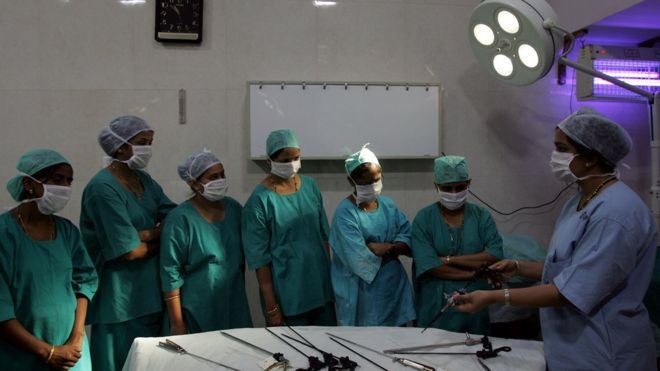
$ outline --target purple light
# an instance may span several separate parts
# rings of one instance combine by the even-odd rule
[[[597,70],[630,84],[636,86],[653,93],[660,90],[660,61],[642,60],[604,59],[594,60],[593,67]],[[598,78],[594,78],[593,83],[593,95],[601,97],[638,97],[637,94],[629,91]]]
[[[641,71],[619,70],[602,70],[600,71],[610,76],[618,78],[626,78],[647,79],[657,79],[660,75],[660,73],[656,72]]]
[[[642,87],[660,87],[660,80],[635,79],[631,78],[618,78],[622,81],[635,86]],[[594,84],[599,85],[614,85],[607,81],[603,80],[599,78],[594,78]]]

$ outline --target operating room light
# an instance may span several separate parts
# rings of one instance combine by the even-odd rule
[[[488,26],[484,24],[477,24],[473,29],[474,36],[479,43],[485,46],[488,46],[494,43],[495,35],[492,29]]]
[[[501,54],[497,54],[493,59],[493,66],[496,72],[502,76],[506,77],[510,76],[513,72],[513,64],[511,59],[505,55]]]
[[[527,44],[521,44],[518,49],[518,55],[521,61],[526,67],[530,68],[534,68],[538,66],[539,62],[539,57],[536,51],[531,45]]]
[[[497,20],[500,27],[506,32],[510,34],[517,34],[520,28],[520,25],[516,16],[512,13],[506,10],[501,10],[497,15]]]

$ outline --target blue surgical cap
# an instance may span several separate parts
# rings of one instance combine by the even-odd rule
[[[438,184],[442,184],[467,181],[470,179],[469,176],[467,163],[465,158],[460,156],[443,156],[435,159],[434,164],[434,168],[435,182]]]
[[[55,165],[64,164],[71,164],[62,155],[55,151],[50,149],[32,149],[21,156],[15,168],[21,173],[32,176],[42,170]],[[20,197],[23,192],[23,179],[24,175],[18,174],[11,178],[7,183],[6,187],[13,199],[20,202]]]
[[[361,150],[349,156],[345,161],[345,167],[346,171],[349,176],[359,166],[364,163],[370,163],[380,165],[378,160],[376,156],[370,149],[366,148],[370,143],[366,143]]]
[[[292,129],[282,129],[273,131],[268,135],[266,144],[267,150],[267,154],[269,157],[279,150],[285,148],[300,148],[295,133]]]
[[[151,129],[144,119],[134,116],[123,116],[113,119],[108,126],[102,129],[98,137],[98,141],[103,150],[108,156],[112,156],[120,147],[136,135],[145,131],[151,131],[154,129]]]
[[[624,128],[590,108],[584,106],[558,124],[558,128],[570,138],[577,143],[600,154],[609,164],[614,166],[628,154],[632,146],[632,141],[629,135]]]
[[[214,165],[221,163],[219,159],[208,150],[207,150],[190,155],[183,164],[178,166],[178,173],[182,180],[186,182],[198,179],[207,170]]]

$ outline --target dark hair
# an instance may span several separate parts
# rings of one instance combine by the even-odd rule
[[[379,165],[375,163],[368,162],[366,162],[361,164],[350,173],[350,178],[354,181],[356,182],[364,176],[368,174],[371,165],[379,167],[381,165]]]
[[[615,169],[615,165],[612,164],[607,160],[598,152],[594,150],[588,148],[578,143],[568,136],[566,136],[568,142],[573,146],[574,146],[578,154],[589,157],[595,157],[606,172],[613,172]]]
[[[278,150],[271,154],[269,157],[272,160],[274,160],[274,158],[278,157],[280,153],[286,149],[286,147]]]
[[[67,163],[60,163],[58,164],[52,165],[41,170],[31,176],[31,177],[40,181],[49,178],[54,174],[56,169],[60,166]],[[19,201],[25,200],[30,196],[24,188],[19,197]]]

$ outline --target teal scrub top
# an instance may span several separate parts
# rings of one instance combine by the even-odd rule
[[[244,258],[241,240],[241,214],[242,206],[232,198],[226,196],[223,200],[225,208],[225,217],[223,221],[209,222],[200,214],[190,200],[183,203],[168,214],[162,231],[160,257],[161,288],[164,293],[180,288],[182,308],[190,315],[186,322],[189,332],[203,332],[223,329],[252,327],[251,317],[245,290],[244,266]]]
[[[7,212],[0,215],[0,322],[15,319],[32,335],[50,344],[60,345],[66,342],[73,328],[77,303],[76,294],[81,295],[92,301],[97,288],[98,280],[93,264],[83,245],[79,231],[69,220],[53,215],[56,225],[56,239],[47,241],[36,241],[27,236],[11,214]],[[11,344],[0,338],[0,368],[10,370],[33,370],[48,369],[41,359]],[[84,345],[83,357],[76,365],[76,370],[90,368],[90,360],[87,344]]]
[[[139,231],[155,228],[158,222],[175,206],[163,192],[161,187],[146,172],[136,171],[144,187],[144,193],[140,199],[123,187],[115,177],[106,169],[101,169],[90,181],[83,192],[80,222],[80,228],[85,245],[95,265],[100,278],[99,289],[88,310],[88,324],[122,322],[164,310],[163,309],[159,278],[159,264],[157,256],[133,261],[122,260],[121,256],[131,251],[140,244]]]
[[[576,211],[582,194],[576,194],[565,205],[556,222],[543,270],[542,284],[553,283],[561,294],[572,305],[540,308],[540,318],[544,342],[544,351],[549,370],[654,370],[656,365],[655,344],[647,310],[642,302],[652,277],[657,249],[657,234],[655,222],[649,209],[633,190],[620,181],[605,189],[590,201],[582,211]]]
[[[331,270],[332,281],[337,307],[338,324],[344,326],[400,326],[415,319],[415,311],[413,303],[413,292],[406,272],[398,258],[385,263],[368,248],[368,243],[401,242],[411,246],[411,229],[409,221],[390,198],[383,196],[377,196],[378,208],[372,211],[363,211],[347,199],[342,200],[335,211],[330,237],[330,245],[333,251]]]
[[[301,182],[300,188],[297,192],[286,195],[277,194],[261,184],[257,185],[244,207],[242,217],[242,230],[244,250],[249,268],[254,270],[270,264],[275,295],[285,317],[304,313],[333,301],[333,294],[330,280],[329,257],[323,244],[328,238],[329,227],[323,204],[323,199],[315,181],[309,177],[299,174]]]
[[[482,207],[466,202],[463,227],[450,228],[442,216],[439,204],[435,202],[419,211],[413,222],[412,235],[412,253],[413,251],[418,326],[423,327],[429,326],[432,318],[445,304],[445,295],[450,295],[455,291],[466,286],[470,281],[440,279],[424,273],[442,265],[440,257],[449,255],[454,256],[473,254],[485,252],[499,259],[503,257],[502,240],[495,223],[489,212]],[[433,327],[459,332],[484,333],[488,332],[489,326],[488,308],[473,314],[449,310],[433,323]],[[469,285],[468,291],[490,288],[483,279]]]

